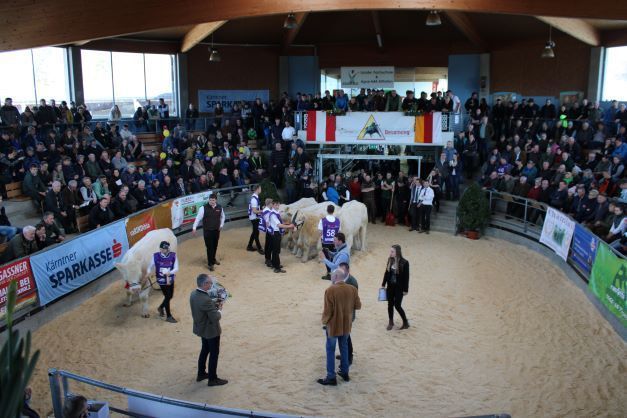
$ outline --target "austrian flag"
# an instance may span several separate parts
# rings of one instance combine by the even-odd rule
[[[328,114],[322,111],[307,111],[306,132],[306,141],[320,141],[333,142],[335,141],[336,121],[336,116]]]

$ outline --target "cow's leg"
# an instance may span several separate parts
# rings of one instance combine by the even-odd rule
[[[127,295],[126,302],[122,305],[125,307],[129,307],[133,304],[132,303],[133,292],[129,290],[126,291]]]
[[[367,236],[367,222],[366,224],[362,224],[362,225],[359,232],[361,245],[360,247],[361,251],[366,251],[367,247],[367,240],[366,242]]]
[[[349,255],[351,252],[351,250],[353,245],[353,241],[354,239],[352,234],[348,234],[350,235],[346,235],[346,243]]]
[[[148,288],[140,292],[139,296],[140,300],[142,303],[142,315],[140,315],[144,318],[148,318],[150,315],[148,311],[148,301],[151,287],[148,287]]]
[[[309,260],[309,256],[311,249],[309,245],[303,245],[302,250],[302,255],[301,262],[305,263],[306,262]]]

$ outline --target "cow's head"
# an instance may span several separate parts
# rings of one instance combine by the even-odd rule
[[[116,263],[115,266],[121,273],[123,279],[126,283],[129,289],[135,293],[139,293],[142,287],[141,282],[143,276],[142,269],[140,263],[132,261],[128,261],[124,263]]]
[[[305,216],[300,211],[296,211],[293,216],[291,220],[291,223],[295,225],[297,230],[301,228],[305,221]]]

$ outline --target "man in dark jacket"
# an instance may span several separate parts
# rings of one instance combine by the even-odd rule
[[[284,174],[285,168],[286,155],[281,146],[281,142],[275,143],[275,149],[272,153],[271,158],[271,165],[272,179],[276,187],[280,189],[282,182],[282,178]]]
[[[113,200],[111,204],[111,209],[116,219],[121,219],[126,217],[133,213],[133,211],[129,201],[127,199],[127,193],[125,189],[123,189],[118,192],[118,194]]]
[[[208,378],[208,386],[218,386],[227,384],[229,380],[217,378],[217,369],[219,353],[221,329],[220,323],[223,300],[217,299],[214,300],[211,296],[211,291],[215,283],[215,279],[205,274],[200,274],[197,278],[197,287],[190,295],[190,304],[193,321],[193,333],[201,338],[202,346],[198,359],[197,378],[197,383]],[[208,367],[206,370],[207,359],[209,359]]]
[[[22,186],[24,194],[30,197],[34,202],[37,207],[39,207],[40,203],[44,198],[46,194],[46,187],[41,178],[38,174],[39,168],[38,164],[32,164],[30,168],[23,181]]]
[[[72,229],[72,219],[71,214],[73,210],[66,208],[61,191],[61,183],[58,181],[54,181],[50,190],[46,194],[44,202],[44,210],[53,213],[56,220],[59,221],[66,230]]]
[[[89,214],[89,227],[92,229],[98,228],[106,225],[114,221],[114,215],[110,208],[108,207],[110,198],[108,194],[99,201],[98,205],[94,206],[91,210]]]

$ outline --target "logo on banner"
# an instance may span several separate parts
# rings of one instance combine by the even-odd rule
[[[370,115],[368,119],[363,127],[358,134],[357,139],[373,139],[373,135],[377,135],[381,139],[385,139],[385,138],[379,126],[374,117],[374,115]],[[370,138],[365,138],[367,134]]]
[[[348,83],[344,83],[347,84],[351,85],[355,85],[357,84],[356,79],[358,74],[357,73],[355,70],[351,70],[348,74],[349,79]]]
[[[153,215],[153,209],[138,215],[133,216],[127,219],[126,223],[126,227],[129,244],[131,247],[147,234],[149,231],[157,229],[155,219]]]

